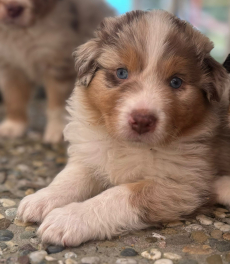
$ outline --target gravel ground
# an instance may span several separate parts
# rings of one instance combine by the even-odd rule
[[[54,176],[62,169],[66,162],[66,148],[65,144],[52,146],[42,144],[40,140],[44,119],[44,102],[36,100],[31,107],[30,114],[32,122],[28,137],[16,141],[0,140],[0,263],[41,264],[72,264],[81,263],[104,264],[108,263],[125,264],[147,263],[164,264],[193,264],[204,263],[213,264],[230,263],[230,211],[218,205],[210,216],[199,216],[195,219],[160,225],[147,230],[136,232],[115,238],[110,241],[95,241],[89,242],[77,248],[65,248],[49,245],[42,245],[36,234],[37,226],[33,224],[24,224],[15,219],[17,207],[23,197],[34,192],[50,183]],[[3,112],[2,106],[0,104],[0,120]]]

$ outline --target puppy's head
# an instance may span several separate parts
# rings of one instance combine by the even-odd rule
[[[22,27],[26,27],[29,26],[35,22],[37,18],[41,17],[47,14],[54,6],[58,0],[0,0],[0,23],[9,24],[11,24]]]
[[[189,24],[164,11],[153,11],[149,12],[135,11],[118,18],[107,18],[101,25],[96,37],[76,50],[75,54],[76,60],[76,67],[78,74],[78,86],[84,90],[85,102],[97,115],[98,120],[103,122],[109,134],[122,140],[139,141],[156,145],[162,145],[170,142],[179,136],[186,135],[197,127],[202,122],[213,107],[222,101],[227,75],[227,71],[210,56],[213,45],[209,39],[196,30]]]

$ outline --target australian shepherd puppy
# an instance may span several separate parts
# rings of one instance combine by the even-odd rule
[[[97,32],[96,37],[80,47],[75,52],[78,80],[68,105],[70,120],[64,132],[66,140],[70,143],[68,164],[49,186],[23,199],[18,210],[18,217],[24,221],[42,222],[38,232],[44,242],[76,246],[88,240],[110,238],[125,231],[143,229],[157,222],[164,222],[187,218],[218,202],[230,205],[230,143],[227,125],[229,98],[229,79],[226,69],[210,56],[213,45],[208,38],[195,29],[189,24],[164,11],[134,11],[118,18],[109,18],[104,21]]]
[[[105,4],[104,0],[0,0],[0,86],[3,96],[6,108],[6,118],[0,125],[0,137],[6,137],[13,138],[22,136],[26,131],[28,121],[27,112],[27,108],[31,92],[31,88],[35,85],[42,85],[45,87],[48,99],[47,114],[47,124],[44,136],[44,141],[52,143],[58,142],[62,138],[62,134],[65,123],[65,102],[74,87],[76,75],[74,69],[74,61],[72,58],[72,54],[76,46],[84,43],[92,37],[95,29],[105,16],[109,16],[113,15],[113,11]]]

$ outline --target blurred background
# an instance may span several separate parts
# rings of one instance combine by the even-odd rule
[[[138,9],[146,10],[151,9],[163,9],[169,11],[173,13],[179,17],[188,21],[205,34],[214,42],[215,46],[214,51],[213,49],[212,54],[221,64],[225,59],[228,53],[230,53],[230,0],[108,0],[106,1],[116,9],[118,14],[122,14],[128,11]]]

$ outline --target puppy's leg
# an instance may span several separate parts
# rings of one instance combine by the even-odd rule
[[[48,76],[45,80],[45,86],[48,99],[47,110],[47,123],[44,136],[44,142],[51,143],[56,143],[62,140],[63,136],[63,130],[66,124],[65,119],[66,118],[65,103],[69,96],[74,86],[74,79],[70,79],[63,81],[56,80],[55,78]]]
[[[84,167],[78,166],[77,167],[72,164],[68,164],[64,170],[57,175],[53,181],[49,186],[45,188],[40,190],[34,194],[29,195],[24,198],[21,202],[18,209],[18,218],[26,222],[41,222],[48,213],[52,210],[57,207],[61,207],[74,201],[80,202],[93,196],[94,196],[104,189],[100,186],[101,185],[96,183],[95,179],[91,178]]]
[[[214,186],[215,190],[215,194],[217,195],[217,202],[227,206],[229,207],[230,205],[230,176],[223,176],[225,177],[221,177],[216,181]]]
[[[4,70],[0,77],[0,85],[6,110],[6,117],[4,121],[0,125],[0,137],[5,137],[14,138],[22,136],[26,131],[28,121],[27,112],[27,108],[30,97],[31,91],[31,84],[23,73],[19,71],[13,70]]]
[[[144,181],[138,183],[128,184],[117,186],[107,190],[100,194],[82,203],[73,203],[61,208],[57,208],[50,212],[44,220],[38,231],[39,234],[44,242],[59,244],[63,244],[69,246],[75,246],[92,239],[99,239],[110,238],[125,231],[144,228],[158,221],[171,221],[179,219],[184,212],[189,213],[193,212],[197,205],[197,200],[194,201],[193,195],[186,190],[181,190],[178,188],[169,187],[167,188],[151,181]]]

